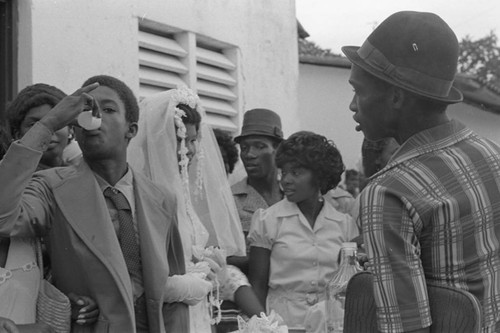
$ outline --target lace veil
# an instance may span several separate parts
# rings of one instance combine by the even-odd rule
[[[141,171],[157,184],[172,189],[177,195],[179,229],[183,230],[183,224],[190,223],[189,216],[193,208],[210,235],[207,246],[218,246],[226,251],[227,255],[238,255],[242,256],[246,254],[244,237],[236,206],[228,183],[219,148],[212,130],[205,122],[205,111],[200,105],[198,96],[191,90],[185,87],[177,89],[173,89],[146,97],[140,104],[141,113],[139,123],[139,130],[137,136],[131,140],[128,150],[128,161],[135,170]],[[180,117],[184,112],[177,107],[178,103],[186,104],[197,109],[202,118],[198,135],[198,141],[197,152],[188,171],[187,149],[184,142],[185,128]],[[177,157],[177,137],[181,138],[181,150],[179,163]],[[174,123],[178,128],[176,134]]]

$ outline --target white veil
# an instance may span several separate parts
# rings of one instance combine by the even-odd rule
[[[217,246],[225,250],[228,256],[233,255],[243,256],[246,254],[244,237],[239,217],[226,176],[219,148],[212,130],[204,121],[205,113],[199,102],[198,96],[188,88],[179,88],[155,94],[141,101],[140,108],[139,130],[137,136],[131,140],[128,150],[128,162],[136,170],[141,171],[154,182],[160,185],[172,189],[178,196],[178,210],[179,230],[186,232],[185,224],[189,223],[188,214],[193,206],[209,234],[208,245]],[[186,104],[196,109],[200,114],[202,119],[198,133],[198,149],[190,167],[188,177],[185,141],[181,141],[182,149],[180,163],[177,158],[177,134],[182,137],[182,133],[175,133],[175,114],[179,123],[179,111],[178,104]],[[178,126],[180,131],[185,130],[183,126]],[[185,256],[190,256],[189,249]]]

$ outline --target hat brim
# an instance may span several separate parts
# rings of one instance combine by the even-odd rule
[[[360,47],[356,46],[342,46],[342,51],[351,62],[371,74],[380,79],[393,85],[401,88],[423,97],[433,100],[441,102],[447,104],[451,104],[458,103],[463,101],[463,95],[459,90],[452,86],[449,93],[446,97],[431,95],[413,88],[413,87],[403,84],[395,80],[386,74],[377,70],[373,68],[369,65],[361,58],[357,52]]]
[[[282,137],[275,136],[265,133],[267,134],[257,133],[244,133],[244,134],[234,137],[233,141],[234,140],[238,144],[241,140],[242,139],[249,136],[261,136],[269,138],[278,142],[280,142],[284,140]]]

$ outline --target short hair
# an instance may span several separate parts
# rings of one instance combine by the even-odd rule
[[[61,101],[67,95],[57,87],[42,83],[38,83],[26,87],[20,91],[13,101],[8,104],[6,112],[9,125],[10,133],[14,136],[20,132],[21,125],[28,112],[30,109],[44,105],[48,105],[53,107]]]
[[[98,82],[101,86],[105,86],[115,91],[118,95],[120,99],[123,103],[125,107],[126,114],[125,115],[126,119],[129,123],[133,123],[138,122],[139,116],[139,108],[136,97],[132,91],[125,83],[118,79],[114,77],[106,75],[98,75],[90,78],[85,81],[82,86],[83,87]]]
[[[321,135],[306,131],[301,131],[293,134],[280,144],[276,152],[276,163],[278,168],[282,168],[286,163],[292,163],[307,169],[311,170],[320,188],[321,193],[324,194],[338,185],[341,179],[341,176],[345,169],[340,152],[332,141]]]
[[[182,110],[185,114],[182,118],[183,123],[186,125],[188,124],[195,125],[197,132],[199,128],[201,121],[201,117],[200,113],[195,109],[197,108],[193,108],[186,104],[178,104],[177,107]]]
[[[8,126],[0,123],[0,161],[6,153],[12,141],[12,138],[10,134]]]
[[[238,160],[238,152],[236,144],[230,134],[222,130],[218,129],[214,129],[213,131],[220,149],[226,153],[225,155],[227,159],[223,162],[227,162],[229,169],[229,173],[233,173],[234,167]]]

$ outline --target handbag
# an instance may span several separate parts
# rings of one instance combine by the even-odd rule
[[[36,240],[37,263],[40,270],[41,281],[36,306],[36,322],[41,322],[50,326],[58,333],[66,333],[70,332],[71,326],[71,304],[69,298],[43,277],[43,262],[40,238]]]

